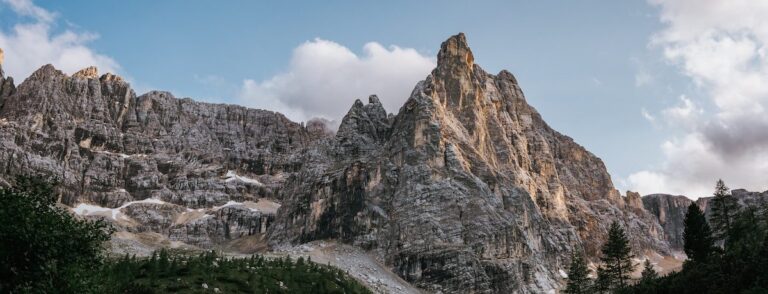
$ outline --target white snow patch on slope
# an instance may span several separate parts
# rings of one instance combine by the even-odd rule
[[[261,182],[256,179],[238,175],[235,171],[231,170],[230,170],[226,173],[224,182],[240,181],[246,183],[253,184],[259,186],[264,186]]]
[[[80,204],[76,206],[73,210],[77,215],[93,215],[100,212],[109,212],[113,215],[113,209],[98,206],[89,204],[81,203]]]
[[[232,206],[244,206],[252,211],[259,211],[258,209],[251,207],[250,207],[244,203],[231,200],[229,201],[223,205],[219,206],[215,206],[211,209],[214,210],[218,210],[225,207]]]
[[[107,208],[95,205],[83,203],[79,204],[73,208],[73,212],[78,215],[85,216],[102,215],[109,216],[113,220],[117,220],[119,215],[120,216],[127,219],[127,217],[120,210],[124,208],[134,204],[146,203],[151,204],[168,204],[168,203],[158,199],[149,198],[137,201],[131,201],[126,203],[119,207],[115,208]]]
[[[126,159],[132,157],[144,158],[148,156],[145,154],[134,154],[116,153],[105,150],[98,150],[93,152],[98,153],[109,155],[112,155],[117,156],[121,158]]]

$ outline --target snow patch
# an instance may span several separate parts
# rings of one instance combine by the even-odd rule
[[[225,178],[225,182],[239,181],[244,183],[253,184],[259,186],[264,186],[261,182],[256,179],[238,175],[235,171],[231,170],[230,170],[226,173]]]
[[[141,158],[146,157],[148,156],[145,154],[134,154],[116,153],[104,150],[100,150],[98,151],[94,151],[95,153],[99,153],[108,155],[112,155],[117,156],[121,158],[126,159],[132,157],[137,157]]]
[[[259,211],[258,209],[251,207],[245,203],[244,203],[231,200],[229,201],[223,205],[219,206],[216,206],[212,207],[212,210],[218,210],[225,207],[234,206],[246,206],[246,208],[248,208],[252,211]]]
[[[97,213],[104,212],[111,212],[114,210],[113,209],[82,203],[81,203],[73,209],[74,213],[78,215],[93,215]]]
[[[131,201],[126,203],[119,207],[115,208],[107,208],[95,205],[83,203],[79,204],[73,208],[73,212],[78,215],[85,216],[103,215],[109,217],[113,220],[118,220],[118,217],[125,219],[129,218],[125,215],[120,210],[131,205],[136,204],[148,203],[149,204],[168,204],[168,203],[158,199],[149,198],[137,201]]]

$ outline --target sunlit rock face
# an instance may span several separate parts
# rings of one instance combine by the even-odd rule
[[[661,226],[644,208],[639,196],[634,193],[624,199],[614,187],[602,161],[567,137],[551,129],[527,102],[514,76],[505,70],[494,76],[476,65],[463,33],[443,42],[438,55],[438,66],[425,80],[418,83],[408,100],[394,117],[385,116],[378,100],[372,97],[367,105],[357,100],[343,120],[335,138],[313,146],[304,155],[306,164],[286,182],[280,196],[284,203],[270,232],[270,238],[275,245],[283,242],[300,243],[318,239],[335,238],[373,251],[402,277],[418,286],[431,291],[456,292],[541,292],[559,287],[561,280],[557,271],[565,268],[570,251],[583,251],[595,258],[611,220],[622,222],[631,234],[633,248],[640,254],[650,252],[669,253]]]

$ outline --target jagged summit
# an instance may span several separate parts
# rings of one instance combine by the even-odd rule
[[[99,77],[97,67],[93,66],[89,66],[89,67],[84,68],[72,75],[73,78],[90,79],[94,79]]]
[[[62,71],[57,69],[51,64],[46,64],[33,72],[26,80],[33,80],[53,78],[63,78],[68,76]],[[24,84],[24,82],[21,83],[20,86]]]
[[[53,64],[46,64],[32,73],[28,79],[38,80],[55,79],[73,79],[80,80],[97,79],[103,82],[125,82],[125,80],[121,77],[112,73],[106,73],[102,75],[99,75],[99,71],[97,67],[93,66],[89,66],[76,72],[70,76],[58,69]]]
[[[4,60],[4,52],[2,48],[0,48],[0,67],[3,64]]]
[[[459,67],[471,69],[474,64],[474,58],[465,36],[463,32],[453,36],[452,36],[442,43],[438,54],[437,63],[438,68],[444,67],[459,66]]]

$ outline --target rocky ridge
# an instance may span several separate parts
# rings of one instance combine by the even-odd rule
[[[18,174],[40,174],[57,178],[60,183],[60,201],[75,208],[82,204],[88,205],[79,211],[89,217],[100,217],[99,212],[110,210],[116,212],[106,218],[123,230],[134,232],[157,231],[173,241],[180,241],[208,249],[241,236],[264,234],[275,214],[275,207],[266,210],[250,207],[246,203],[265,201],[279,203],[278,192],[286,178],[303,164],[291,154],[328,135],[321,127],[309,128],[289,120],[279,113],[230,105],[201,103],[188,99],[177,99],[169,93],[154,91],[137,97],[124,79],[112,74],[99,75],[96,68],[87,68],[69,77],[49,64],[36,71],[16,88],[10,78],[4,80],[1,93],[11,93],[3,97],[0,116],[0,182],[7,184]],[[147,204],[142,200],[155,200]]]
[[[701,197],[694,201],[685,196],[678,196],[666,194],[652,194],[643,197],[642,200],[644,207],[655,216],[660,224],[664,227],[665,238],[675,250],[682,250],[684,245],[683,236],[685,215],[690,204],[695,202],[704,212],[708,219],[711,214],[711,207],[709,203],[713,197]],[[742,189],[735,189],[730,192],[738,202],[741,207],[764,205],[768,201],[768,191],[760,192],[752,192]]]
[[[1,74],[0,109],[0,183],[8,185],[17,174],[39,173],[60,179],[60,201],[84,217],[105,219],[116,225],[126,236],[151,236],[169,244],[181,243],[202,248],[278,248],[323,240],[334,240],[361,248],[408,282],[428,292],[537,293],[554,291],[562,286],[562,273],[573,250],[595,260],[611,220],[620,221],[632,236],[631,245],[638,256],[650,254],[670,255],[674,247],[666,223],[634,192],[623,198],[613,185],[602,161],[566,136],[550,128],[535,109],[529,105],[515,77],[507,70],[491,75],[477,65],[463,33],[442,43],[436,69],[417,85],[397,115],[388,114],[374,94],[366,103],[356,100],[334,134],[322,122],[294,123],[278,113],[232,105],[202,103],[155,91],[137,97],[126,81],[112,74],[99,75],[97,68],[87,68],[69,76],[46,64],[15,88],[13,80]]]

